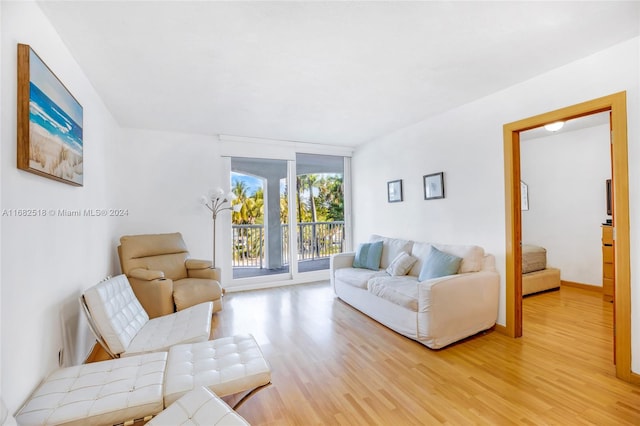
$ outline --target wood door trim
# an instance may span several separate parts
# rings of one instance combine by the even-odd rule
[[[615,269],[615,349],[616,377],[626,381],[635,381],[639,376],[631,372],[631,306],[630,261],[629,208],[626,91],[617,93],[503,125],[505,169],[506,283],[506,325],[504,329],[509,336],[516,337],[522,336],[522,289],[521,262],[515,260],[521,259],[521,242],[522,238],[520,200],[520,132],[532,129],[557,121],[564,121],[606,111],[611,112],[613,197],[614,201],[613,222],[616,234]]]

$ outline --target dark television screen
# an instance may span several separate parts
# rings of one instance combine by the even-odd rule
[[[606,182],[606,203],[607,215],[612,215],[612,188],[611,183],[612,183],[611,179],[607,179]]]

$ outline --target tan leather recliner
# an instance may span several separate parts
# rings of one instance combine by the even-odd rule
[[[223,291],[219,282],[220,271],[211,267],[211,261],[190,259],[188,250],[180,233],[163,234],[129,235],[121,237],[118,251],[122,272],[128,277],[133,291],[150,318],[166,315],[200,303],[209,301],[213,302],[213,312],[221,311]]]

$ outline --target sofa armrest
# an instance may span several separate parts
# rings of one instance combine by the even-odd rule
[[[146,281],[150,281],[158,279],[164,279],[165,277],[164,272],[155,270],[150,270],[141,268],[137,268],[130,271],[127,275],[128,277]]]
[[[330,268],[331,270],[343,268],[348,267],[352,267],[355,256],[355,252],[344,252],[346,253],[341,253],[331,256],[330,261]]]
[[[495,324],[498,314],[500,278],[498,272],[488,271],[482,271],[453,275],[418,283],[419,301],[418,312],[429,312],[431,334],[441,336],[453,333],[449,330],[472,329],[480,322],[489,324],[486,329]]]
[[[335,289],[335,270],[343,268],[352,267],[355,256],[355,252],[346,252],[333,255],[330,258],[330,281],[333,288]]]

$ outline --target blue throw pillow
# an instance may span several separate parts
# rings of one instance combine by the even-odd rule
[[[418,280],[420,282],[430,279],[455,274],[457,273],[462,259],[456,256],[443,252],[432,246],[431,247],[429,255],[424,262],[419,275]]]
[[[377,241],[370,243],[364,243],[359,245],[354,259],[353,266],[355,268],[364,268],[374,270],[378,270],[379,268],[382,251],[383,241]]]

